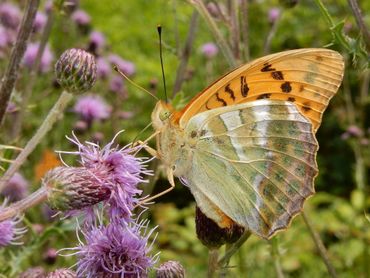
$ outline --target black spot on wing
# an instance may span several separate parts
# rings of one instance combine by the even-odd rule
[[[227,92],[230,96],[233,101],[235,101],[235,96],[234,91],[230,88],[230,84],[227,84],[225,88],[225,92]]]
[[[295,102],[295,98],[293,97],[289,97],[287,100],[291,102]]]
[[[246,77],[245,76],[241,76],[240,78],[241,86],[241,93],[243,97],[246,97],[248,94],[249,89],[248,85],[246,81]]]
[[[284,82],[281,86],[281,88],[282,92],[287,93],[291,92],[292,88],[290,82]]]
[[[284,80],[284,77],[282,72],[280,71],[274,71],[270,73],[272,74],[271,75],[273,79],[278,80]]]
[[[222,103],[223,106],[227,106],[227,103],[224,99],[220,98],[218,91],[216,94],[216,100],[221,103]]]
[[[272,65],[268,63],[264,63],[264,66],[261,70],[261,72],[264,72],[275,71],[275,69],[270,67],[272,66]]]

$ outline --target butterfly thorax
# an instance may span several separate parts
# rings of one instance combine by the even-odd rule
[[[154,129],[158,132],[157,139],[157,150],[159,157],[165,165],[173,170],[174,175],[178,177],[185,176],[191,165],[191,159],[193,154],[192,149],[194,148],[193,141],[186,135],[184,130],[173,120],[174,109],[167,103],[160,101],[157,104],[152,114],[152,120]]]

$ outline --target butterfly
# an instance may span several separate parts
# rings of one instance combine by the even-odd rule
[[[314,193],[314,180],[318,173],[316,158],[318,144],[315,134],[321,123],[322,115],[341,83],[344,72],[343,56],[333,50],[316,48],[308,48],[287,51],[265,56],[237,68],[223,76],[197,95],[180,111],[174,110],[171,105],[163,101],[158,102],[152,114],[152,121],[157,142],[157,149],[154,154],[161,159],[167,170],[167,175],[172,189],[174,185],[174,176],[179,178],[189,187],[201,211],[222,228],[229,227],[235,222],[262,238],[269,239],[278,231],[286,229],[294,217],[302,210],[304,201]]]

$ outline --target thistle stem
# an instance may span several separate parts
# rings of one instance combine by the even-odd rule
[[[194,11],[191,18],[189,30],[185,45],[182,51],[181,56],[181,60],[177,70],[176,78],[173,89],[172,96],[174,97],[181,89],[181,87],[185,78],[185,73],[190,56],[191,51],[197,28],[198,24],[199,14],[197,11]]]
[[[215,277],[218,266],[217,262],[219,254],[219,250],[217,249],[210,249],[209,252],[208,269],[207,277],[210,278],[211,278]]]
[[[242,13],[241,19],[242,17],[241,24],[241,34],[243,43],[242,47],[245,61],[249,61],[250,59],[249,40],[249,26],[248,22],[249,14],[248,15],[249,5],[248,0],[241,0],[241,15]]]
[[[5,208],[0,210],[0,222],[20,214],[30,208],[40,203],[46,199],[47,197],[47,187],[43,186],[25,198]]]
[[[16,41],[11,53],[8,66],[2,79],[0,90],[0,126],[2,124],[6,109],[18,75],[18,70],[22,59],[25,52],[28,40],[32,31],[33,22],[39,5],[40,0],[28,0],[27,4],[17,37]]]
[[[19,168],[25,161],[28,156],[36,147],[49,130],[51,129],[54,124],[62,114],[62,113],[72,98],[72,94],[68,93],[69,92],[64,91],[59,98],[52,108],[42,124],[20,153],[12,164],[7,170],[5,174],[0,178],[0,193],[4,187],[7,182],[15,173]]]
[[[230,66],[231,67],[233,68],[237,66],[237,63],[229,46],[225,40],[216,23],[211,16],[205,6],[202,0],[187,0],[192,4],[193,4],[200,14],[205,20],[214,36],[215,36],[217,42],[221,50]]]
[[[17,138],[22,126],[22,122],[26,112],[27,105],[32,94],[32,92],[40,65],[42,57],[46,47],[52,28],[54,20],[54,12],[52,8],[48,15],[46,24],[44,28],[42,33],[40,42],[34,64],[33,65],[29,72],[29,77],[22,99],[19,111],[14,121],[12,138]]]
[[[307,226],[313,240],[327,268],[329,274],[332,278],[336,278],[338,277],[335,270],[330,261],[328,255],[327,251],[318,233],[315,229],[311,221],[304,210],[302,212],[302,216],[306,225]]]
[[[236,252],[245,242],[250,236],[252,234],[248,231],[246,231],[239,239],[239,240],[230,247],[225,254],[219,261],[218,259],[218,265],[221,267],[225,265]]]
[[[363,18],[362,13],[359,6],[357,1],[355,0],[348,0],[349,5],[352,11],[355,18],[357,24],[363,37],[368,50],[370,50],[370,32],[367,28],[364,22]]]

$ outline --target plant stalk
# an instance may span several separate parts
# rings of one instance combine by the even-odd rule
[[[4,188],[8,181],[25,161],[28,156],[36,147],[58,119],[62,114],[68,104],[72,98],[73,95],[65,91],[64,91],[59,98],[52,108],[42,124],[33,136],[28,142],[24,148],[18,155],[14,162],[10,166],[5,173],[0,179],[0,193]]]
[[[250,236],[252,234],[248,231],[246,231],[239,239],[239,240],[230,247],[222,258],[218,261],[218,265],[221,267],[223,267],[230,259],[236,252],[246,241]]]
[[[20,214],[27,210],[28,209],[46,200],[47,196],[47,189],[44,185],[36,191],[31,194],[25,198],[17,202],[12,204],[4,209],[0,209],[0,222]]]
[[[355,18],[357,24],[363,37],[365,43],[368,51],[370,51],[370,32],[368,28],[367,28],[363,19],[362,13],[358,4],[357,0],[348,0],[349,5]]]
[[[16,117],[14,121],[12,138],[17,138],[20,132],[22,126],[22,122],[27,110],[27,106],[30,98],[32,94],[33,87],[34,87],[37,75],[40,65],[43,54],[51,32],[54,20],[54,12],[52,8],[48,14],[47,21],[42,33],[40,42],[34,64],[33,65],[29,72],[29,77],[22,99],[19,112]]]
[[[180,63],[177,70],[176,78],[173,89],[172,96],[173,98],[176,94],[176,93],[180,91],[185,77],[185,74],[186,70],[193,44],[198,24],[199,14],[197,11],[194,11],[191,18],[189,30],[185,45],[182,51]]]
[[[311,221],[304,210],[302,212],[302,216],[306,225],[307,226],[313,240],[320,254],[320,255],[326,266],[329,274],[332,278],[336,278],[338,277],[335,270],[330,261],[328,255],[327,251],[318,233],[315,229]]]
[[[217,263],[219,254],[219,250],[217,249],[210,249],[209,252],[208,269],[207,277],[210,278],[214,278],[218,269],[218,265]]]
[[[203,2],[204,1],[198,0],[187,0],[192,4],[193,4],[200,14],[205,20],[214,36],[215,36],[216,40],[230,67],[233,68],[237,66],[237,63],[233,55],[232,51],[223,36],[216,23],[213,19],[211,15],[210,15]]]
[[[26,50],[28,40],[32,31],[33,24],[39,4],[40,0],[28,0],[26,6],[24,14],[17,37],[16,41],[11,53],[9,63],[7,67],[4,75],[2,79],[0,90],[0,126],[2,125],[6,109],[16,82],[18,75],[18,70],[22,59]]]

